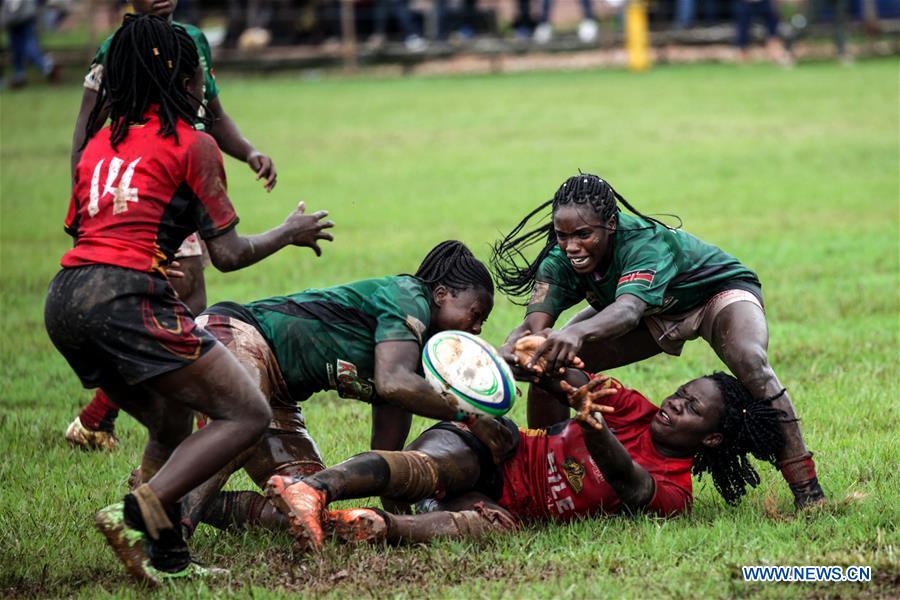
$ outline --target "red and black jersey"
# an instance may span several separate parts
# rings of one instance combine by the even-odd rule
[[[133,126],[115,151],[110,144],[110,128],[104,128],[89,141],[76,168],[75,181],[66,222],[66,231],[75,238],[75,246],[61,258],[62,267],[75,267],[93,264],[106,264],[143,271],[159,270],[171,260],[183,240],[196,230],[206,240],[227,232],[237,224],[238,218],[226,192],[226,180],[222,156],[213,138],[180,120],[177,124],[178,141],[173,137],[162,137],[159,133],[160,123],[154,107],[148,113],[146,123]]]
[[[520,429],[520,443],[515,455],[503,465],[503,494],[498,503],[520,518],[551,518],[567,520],[577,515],[590,515],[598,513],[617,513],[621,508],[621,501],[591,457],[585,443],[581,426],[572,419],[546,429]],[[617,381],[611,380],[609,384],[618,390],[617,394],[603,398],[602,403],[615,407],[616,412],[604,415],[607,425],[635,461],[647,470],[656,483],[656,492],[644,510],[663,516],[673,516],[689,508],[692,501],[691,469],[694,458],[672,458],[660,454],[652,443],[649,426],[659,409],[638,392],[624,387]]]

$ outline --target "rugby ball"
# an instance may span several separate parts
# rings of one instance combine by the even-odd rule
[[[448,330],[432,336],[423,347],[422,361],[425,377],[436,391],[451,393],[457,400],[461,410],[467,413],[490,416],[504,415],[513,407],[516,395],[513,375],[509,367],[494,348],[477,336],[461,331]]]

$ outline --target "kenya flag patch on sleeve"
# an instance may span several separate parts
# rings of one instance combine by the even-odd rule
[[[638,270],[623,275],[618,281],[617,288],[620,289],[626,286],[633,286],[645,288],[649,288],[652,284],[656,271],[654,270]]]

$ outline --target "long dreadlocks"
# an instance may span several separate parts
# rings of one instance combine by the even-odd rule
[[[483,263],[475,257],[464,243],[453,240],[448,240],[437,245],[429,252],[420,265],[414,276],[430,286],[443,285],[456,292],[473,287],[481,288],[487,291],[493,296],[494,286],[490,273]]]
[[[709,473],[716,488],[728,504],[735,505],[746,492],[746,486],[756,487],[760,481],[758,473],[750,463],[747,455],[751,454],[758,459],[775,464],[777,453],[785,443],[781,425],[785,413],[772,407],[772,402],[785,393],[785,389],[771,398],[754,399],[743,385],[734,377],[720,371],[706,376],[716,384],[723,398],[724,411],[720,425],[723,441],[718,446],[710,448],[706,447],[696,453],[692,471],[700,479],[704,473]]]
[[[207,118],[198,116],[195,106],[201,101],[185,90],[184,81],[193,77],[199,67],[199,56],[194,42],[183,28],[154,15],[126,15],[122,24],[112,38],[105,62],[99,93],[89,118],[83,148],[103,124],[100,118],[108,105],[111,125],[111,144],[114,150],[125,139],[132,124],[146,122],[145,116],[150,106],[159,105],[160,133],[163,137],[173,136],[177,142],[176,124],[179,118],[191,125],[202,123],[207,126],[211,123]]]
[[[523,299],[529,296],[533,288],[538,267],[557,243],[552,217],[559,207],[573,204],[589,206],[604,224],[620,212],[617,202],[623,204],[629,211],[645,220],[667,227],[665,224],[638,211],[606,181],[594,174],[580,173],[567,179],[559,188],[552,199],[544,202],[525,216],[511,232],[493,246],[491,265],[498,282],[498,288],[510,297]],[[535,260],[529,262],[522,253],[536,243],[544,243]],[[547,222],[524,233],[521,232],[535,216]],[[549,208],[549,213],[544,212]]]

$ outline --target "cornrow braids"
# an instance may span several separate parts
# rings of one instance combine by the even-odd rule
[[[179,118],[193,127],[199,123],[209,126],[210,120],[197,114],[196,104],[202,102],[185,89],[184,80],[192,78],[200,65],[198,53],[194,42],[183,28],[155,15],[125,15],[123,23],[113,36],[105,60],[100,90],[88,120],[83,148],[104,124],[100,118],[108,105],[111,131],[110,141],[114,150],[125,139],[132,124],[146,122],[145,116],[151,105],[159,105],[160,133],[163,137],[173,136],[178,141],[176,127]]]
[[[454,291],[460,291],[473,287],[481,288],[487,291],[493,296],[494,286],[490,273],[483,263],[474,256],[464,243],[453,240],[448,240],[437,245],[428,253],[413,276],[432,287],[443,285]]]
[[[552,217],[559,207],[573,204],[588,205],[602,222],[606,223],[620,212],[619,203],[627,208],[630,212],[643,219],[667,227],[664,223],[637,210],[606,181],[599,176],[579,171],[579,175],[569,177],[559,188],[552,199],[542,203],[528,214],[501,240],[494,244],[490,262],[500,290],[513,298],[521,298],[520,304],[525,304],[533,288],[538,267],[557,243]],[[543,244],[535,259],[529,262],[524,254],[525,250],[537,243]],[[537,215],[544,224],[522,233],[530,221]],[[647,229],[654,227],[650,225],[634,230]]]
[[[785,393],[786,389],[771,397],[763,399],[754,399],[746,388],[734,377],[722,372],[716,372],[706,376],[716,384],[722,396],[724,409],[720,427],[723,438],[722,443],[712,448],[705,447],[696,453],[692,470],[700,479],[707,473],[711,476],[716,489],[729,505],[737,504],[746,492],[747,486],[755,487],[760,483],[759,475],[748,459],[748,453],[760,460],[775,464],[776,454],[785,444],[781,424],[784,420],[784,412],[772,407],[772,402]]]

